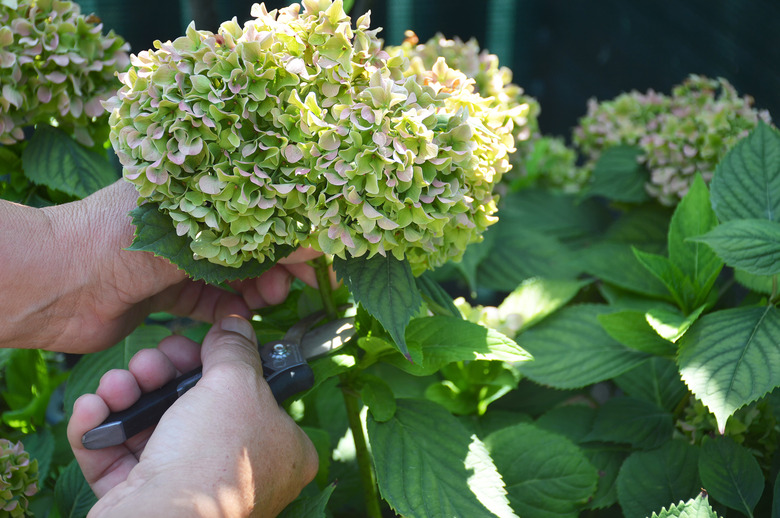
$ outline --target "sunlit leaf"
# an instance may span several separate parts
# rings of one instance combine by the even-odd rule
[[[719,518],[717,514],[708,503],[708,499],[706,494],[701,494],[693,499],[673,505],[663,509],[659,512],[654,512],[650,518]]]
[[[376,468],[377,480],[382,496],[398,514],[407,517],[451,516],[488,517],[512,517],[516,515],[510,509],[504,484],[484,444],[443,407],[429,401],[400,399],[394,417],[383,423],[377,423],[370,414],[367,419],[367,429]]]
[[[776,346],[780,341],[780,312],[772,306],[762,307],[746,307],[723,310],[706,315],[696,322],[680,340],[678,362],[682,378],[696,397],[700,399],[715,416],[720,430],[724,430],[727,419],[739,408],[762,397],[780,384],[780,352]]]
[[[596,305],[568,306],[557,312],[521,335],[517,338],[518,345],[533,356],[533,361],[521,363],[518,367],[521,373],[536,382],[558,388],[578,388],[614,377],[638,365],[650,357],[650,355],[627,348],[609,336],[597,321],[598,315],[609,311],[608,306]]]
[[[738,268],[754,275],[769,276],[780,273],[780,222],[755,219],[741,219],[724,223],[705,234],[691,240],[708,245],[728,265],[734,268]]]
[[[595,492],[598,478],[596,468],[592,466],[583,453],[574,443],[564,437],[539,428],[531,424],[520,424],[495,432],[486,438],[486,443],[505,482],[512,507],[520,516],[540,518],[577,518],[579,510]]]
[[[598,320],[608,334],[617,341],[629,348],[658,356],[673,357],[677,349],[675,344],[661,337],[650,324],[645,313],[627,310],[613,313],[599,315]]]

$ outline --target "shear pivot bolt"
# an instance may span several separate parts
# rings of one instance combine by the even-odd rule
[[[288,348],[284,344],[278,343],[273,346],[273,350],[270,356],[275,359],[282,359],[286,358],[289,354]]]

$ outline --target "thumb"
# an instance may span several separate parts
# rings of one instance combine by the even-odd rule
[[[201,352],[204,377],[209,371],[222,364],[244,364],[253,368],[258,373],[262,376],[262,369],[254,329],[249,321],[237,315],[231,315],[223,318],[211,328],[204,339]]]

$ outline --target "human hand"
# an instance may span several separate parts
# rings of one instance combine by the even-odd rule
[[[315,475],[318,467],[316,451],[307,436],[277,404],[264,380],[254,332],[249,322],[238,316],[229,316],[214,325],[205,338],[202,347],[182,336],[171,336],[162,341],[157,349],[145,349],[134,355],[127,370],[111,370],[103,376],[96,394],[85,394],[75,402],[68,428],[68,439],[86,479],[100,500],[90,512],[89,517],[182,516],[232,517],[237,516],[276,516]],[[99,450],[86,450],[81,443],[82,435],[102,422],[110,412],[128,408],[145,392],[154,390],[179,374],[197,367],[201,357],[203,365],[203,377],[169,409],[154,429],[144,431],[120,445]]]
[[[298,277],[312,286],[317,284],[313,270],[306,261],[321,254],[312,250],[300,249],[281,261],[258,278],[232,283],[235,293],[192,280],[170,262],[151,253],[125,250],[133,241],[134,227],[128,214],[137,204],[137,194],[133,186],[122,180],[80,201],[43,209],[6,205],[1,206],[0,252],[5,270],[0,275],[7,296],[0,303],[0,347],[26,347],[76,353],[92,352],[112,346],[132,331],[151,312],[164,311],[213,323],[223,316],[234,313],[249,318],[250,310],[282,302],[287,296],[292,277]],[[15,231],[9,228],[15,225],[22,227]]]

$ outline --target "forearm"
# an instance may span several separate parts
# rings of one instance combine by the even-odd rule
[[[64,273],[71,267],[59,251],[60,246],[55,235],[53,222],[46,211],[5,201],[0,201],[0,283],[3,287],[3,294],[0,298],[0,347],[42,347],[46,345],[30,336],[30,329],[46,329],[59,310],[57,303],[64,288]]]

